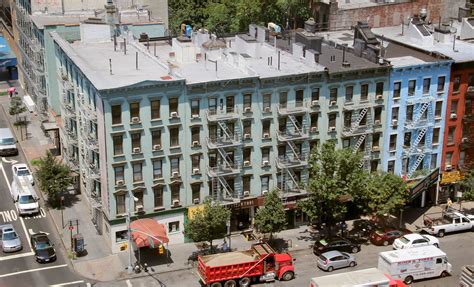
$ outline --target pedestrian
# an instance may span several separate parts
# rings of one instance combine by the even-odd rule
[[[451,208],[452,204],[452,202],[450,198],[449,197],[447,201],[447,205],[446,209],[449,210]]]
[[[224,239],[223,246],[223,251],[226,252],[228,251],[228,245],[226,241],[226,239]]]

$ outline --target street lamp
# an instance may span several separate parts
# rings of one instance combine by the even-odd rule
[[[131,217],[130,212],[132,199],[132,197],[134,202],[138,202],[139,200],[138,198],[129,193],[129,202],[127,210],[127,222],[128,238],[129,258],[129,263],[127,268],[129,274],[133,272],[132,261],[132,254],[131,235],[131,230],[130,225],[131,221]]]

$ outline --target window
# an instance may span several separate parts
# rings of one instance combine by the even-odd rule
[[[296,90],[295,99],[295,106],[297,107],[301,107],[303,106],[304,98],[304,90]]]
[[[193,154],[195,155],[191,155],[192,164],[192,168],[195,169],[199,169],[200,167],[200,154]]]
[[[123,153],[123,136],[121,135],[115,135],[117,136],[113,136],[114,154],[115,155],[122,155]]]
[[[193,201],[200,201],[200,192],[201,184],[199,183],[194,183],[196,184],[191,184],[192,195]]]
[[[251,180],[251,176],[242,176],[242,181],[243,189],[244,193],[245,191],[250,192]]]
[[[252,102],[252,94],[244,94],[243,102],[244,108],[251,108]]]
[[[264,191],[268,191],[269,189],[269,183],[270,177],[268,176],[262,176],[261,179],[261,188],[262,192]]]
[[[270,109],[271,105],[271,94],[267,94],[263,95],[263,106],[264,110],[266,109]]]
[[[169,222],[168,224],[168,228],[169,230],[168,231],[169,233],[174,232],[179,232],[179,221],[175,221],[173,222]]]
[[[451,114],[457,114],[458,102],[458,100],[453,100],[451,103]]]
[[[373,148],[379,148],[380,134],[378,133],[374,133],[372,139],[372,144]]]
[[[152,161],[153,167],[153,179],[158,179],[163,177],[162,162],[162,160],[154,160]]]
[[[173,147],[179,147],[179,128],[177,127],[175,128],[171,128],[169,129],[170,133],[170,146]]]
[[[361,87],[361,93],[360,100],[363,101],[367,101],[368,99],[368,95],[369,85],[367,84],[362,84]]]
[[[349,112],[344,112],[344,126],[345,128],[349,128],[351,127],[352,119],[352,111],[347,111]]]
[[[425,78],[423,81],[423,94],[429,94],[430,90],[431,80],[431,78]]]
[[[336,113],[332,113],[328,115],[329,121],[329,128],[335,128],[336,126]]]
[[[251,134],[251,120],[243,120],[242,122],[243,126],[243,130],[244,136],[246,135],[250,136]]]
[[[121,124],[122,122],[122,114],[121,105],[113,105],[112,108],[112,123],[113,125],[117,124]]]
[[[208,103],[209,109],[212,114],[216,114],[215,113],[217,110],[217,99],[215,98],[209,98]]]
[[[139,102],[133,102],[135,103],[130,103],[130,116],[131,122],[133,118],[140,118],[140,106]]]
[[[170,185],[171,193],[171,200],[173,201],[178,200],[179,202],[180,198],[180,184],[172,184]]]
[[[415,94],[416,84],[416,80],[409,80],[408,85],[408,96],[413,96]]]
[[[383,82],[379,82],[377,83],[376,84],[376,95],[383,95],[384,85],[384,83]]]
[[[401,82],[396,82],[394,83],[393,94],[393,98],[400,98],[401,90]]]
[[[439,78],[438,76],[437,91],[438,92],[442,92],[444,91],[445,83],[445,76],[440,76]]]
[[[393,107],[392,110],[392,120],[398,120],[399,107]]]
[[[141,148],[141,133],[133,133],[131,134],[132,142],[132,150],[136,148]]]
[[[124,181],[124,166],[116,166],[115,168],[114,166],[115,183],[117,186],[119,181]]]
[[[200,127],[192,127],[191,130],[191,137],[192,143],[191,143],[193,146],[195,142],[200,143]]]
[[[455,93],[459,92],[461,83],[461,77],[460,75],[456,75],[453,80],[453,92]]]
[[[359,123],[360,126],[365,126],[367,123],[367,112],[362,118]],[[360,117],[361,112],[358,112],[358,113]]]
[[[374,108],[374,122],[375,124],[378,120],[378,124],[381,124],[381,119],[382,109],[381,107],[378,107]]]
[[[180,164],[179,159],[178,157],[173,157],[175,158],[171,158],[171,171],[172,173],[174,172],[178,172],[179,174],[179,162]]]
[[[226,97],[226,112],[229,113],[233,113],[235,108],[234,105],[235,105],[234,102],[234,96],[230,96]]]
[[[191,100],[191,115],[194,116],[199,116],[200,108],[200,101],[198,99],[195,99]]]
[[[440,118],[442,113],[442,106],[443,102],[441,101],[437,101],[435,107],[435,117]]]
[[[473,87],[474,85],[474,74],[469,74],[468,79],[468,87]]]
[[[436,154],[431,154],[430,169],[431,167],[431,169],[436,167],[438,166],[437,163],[437,154],[435,153]]]
[[[153,146],[157,145],[161,146],[161,131],[159,130],[154,130],[151,132],[152,138],[152,144]]]
[[[264,120],[266,121],[262,121],[262,133],[264,134],[268,134],[269,136],[270,132],[270,124],[271,124],[270,120]]]
[[[118,231],[115,233],[116,239],[117,244],[119,242],[127,241],[128,239],[128,230],[124,230],[122,231]],[[119,214],[118,211],[117,214]],[[123,213],[125,213],[124,211]]]
[[[320,93],[320,89],[318,88],[314,88],[312,89],[311,100],[314,101],[319,101]]]
[[[143,181],[142,170],[142,163],[133,163],[132,167],[133,171],[133,182],[139,182]]]
[[[433,131],[433,138],[432,143],[434,144],[438,144],[439,142],[439,140],[440,128],[434,128]]]
[[[343,148],[350,148],[350,139],[343,139],[342,142]]]
[[[267,161],[268,163],[270,154],[270,149],[268,148],[263,148],[261,149],[262,157],[262,165],[264,161]]]
[[[125,194],[117,194],[115,195],[116,203],[116,214],[124,214],[126,213],[125,204]]]
[[[450,152],[446,153],[446,156],[445,165],[450,165],[452,164],[452,160],[453,152]]]
[[[331,88],[330,91],[330,102],[337,102],[338,90],[338,88]]]
[[[286,108],[287,106],[287,94],[289,93],[285,92],[280,92],[279,97],[280,108]]]
[[[406,108],[406,117],[407,121],[412,121],[413,119],[413,112],[414,106],[412,105],[407,105]]]
[[[178,113],[178,98],[170,98],[169,101],[169,109],[170,115],[171,117],[171,113],[176,112],[174,113]]]
[[[313,128],[317,128],[318,126],[318,118],[319,114],[318,113],[314,113],[312,114],[311,115],[311,127]]]
[[[287,118],[286,117],[282,117],[278,119],[279,129],[279,131],[283,133],[286,132],[287,120]]]
[[[151,109],[151,119],[160,119],[160,100],[152,100],[150,101]]]
[[[247,147],[243,149],[243,160],[246,161],[250,162],[251,160],[251,148],[249,147]]]
[[[449,127],[448,131],[447,144],[450,145],[454,144],[454,139],[455,131],[456,127],[454,126],[450,127]]]
[[[161,186],[155,186],[154,188],[153,186],[154,200],[154,208],[159,208],[163,207],[163,187]]]
[[[391,151],[392,151],[396,150],[397,140],[397,134],[391,134],[390,136],[390,140],[389,147]]]
[[[345,93],[345,101],[348,102],[352,102],[353,98],[353,93],[354,87],[352,86],[346,86]]]
[[[135,211],[139,211],[138,210],[139,205],[142,209],[144,205],[143,202],[143,191],[136,191],[138,192],[134,192],[133,196],[137,198],[137,201],[135,203]]]
[[[404,135],[404,141],[403,145],[409,147],[411,144],[411,132],[406,132]]]
[[[389,160],[388,163],[387,172],[394,174],[392,173],[394,173],[395,161],[396,160]]]

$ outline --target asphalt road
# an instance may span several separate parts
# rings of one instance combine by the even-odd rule
[[[376,267],[378,260],[378,253],[381,251],[391,250],[391,246],[381,247],[370,245],[363,245],[361,251],[355,255],[358,262],[357,267],[337,270],[330,273],[319,270],[316,265],[316,256],[312,254],[312,250],[308,249],[291,252],[292,256],[296,258],[295,266],[296,270],[296,278],[288,282],[278,282],[257,284],[252,286],[298,287],[305,286],[309,286],[309,282],[310,278],[350,271]],[[440,248],[447,253],[449,261],[453,266],[453,272],[451,276],[444,278],[437,278],[415,282],[412,286],[419,287],[440,287],[459,286],[459,278],[462,266],[468,264],[474,264],[474,232],[464,232],[466,233],[452,234],[440,239]],[[162,286],[172,287],[185,286],[201,286],[195,269],[166,273],[134,279],[122,281],[96,284],[95,286],[125,286],[129,287]]]
[[[10,186],[13,179],[12,176],[11,165],[16,162],[25,163],[25,156],[19,148],[19,155],[12,157],[2,157],[0,163],[0,225],[7,224],[12,224],[22,240],[23,248],[22,252],[9,253],[7,254],[0,251],[0,286],[13,286],[17,287],[28,286],[41,286],[58,285],[68,283],[73,283],[66,286],[85,286],[84,280],[74,273],[68,263],[67,255],[51,219],[46,211],[44,202],[40,202],[41,210],[40,214],[33,216],[20,217],[11,198],[10,190]],[[29,241],[29,234],[40,232],[48,233],[51,241],[55,246],[57,254],[57,260],[52,263],[42,264],[36,263]],[[4,111],[0,107],[0,127],[8,127],[8,123]]]

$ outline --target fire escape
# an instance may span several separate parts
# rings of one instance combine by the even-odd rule
[[[74,88],[73,84],[69,80],[66,74],[60,73],[62,88],[61,106],[62,110],[62,118],[63,126],[61,129],[61,137],[63,144],[63,146],[66,151],[64,154],[65,158],[72,170],[76,171],[79,170],[78,140],[78,131],[77,122],[76,105],[74,93]]]
[[[362,105],[353,106],[345,105],[344,108],[345,112],[351,114],[350,119],[350,125],[344,127],[342,134],[345,137],[349,137],[354,139],[355,143],[352,147],[354,152],[360,151],[363,155],[363,160],[360,167],[366,169],[370,169],[370,162],[372,154],[372,148],[369,140],[370,136],[373,132],[372,116],[372,112],[371,105],[367,103]],[[365,124],[361,124],[363,120]],[[363,145],[363,150],[360,149]]]
[[[465,95],[466,100],[465,105],[465,113],[462,120],[463,130],[463,135],[461,141],[461,150],[465,151],[465,156],[464,160],[459,160],[458,164],[460,170],[467,170],[473,167],[474,163],[474,83],[468,86],[467,91]]]
[[[424,162],[424,158],[431,153],[432,133],[432,127],[434,123],[433,104],[431,97],[423,97],[421,98],[415,98],[407,102],[408,104],[413,103],[414,105],[414,110],[412,120],[407,120],[404,127],[406,132],[412,132],[412,137],[413,141],[411,141],[409,146],[404,147],[404,153],[406,157],[410,159],[410,166],[408,166],[407,178],[411,178],[413,174],[420,166]],[[423,144],[419,146],[423,139],[425,139]]]
[[[303,184],[302,171],[308,166],[309,154],[309,149],[306,142],[309,138],[308,117],[308,111],[302,101],[296,101],[294,107],[289,108],[286,104],[278,104],[279,127],[276,132],[279,143],[285,146],[283,154],[279,154],[277,161],[277,167],[281,170],[280,187],[284,192],[294,192],[299,193],[304,192]]]
[[[210,109],[206,111],[207,120],[210,126],[214,125],[215,129],[209,132],[209,137],[207,137],[207,143],[210,154],[215,154],[215,160],[210,159],[208,170],[208,174],[211,184],[211,197],[219,201],[228,200],[237,200],[241,197],[241,193],[238,182],[234,179],[240,174],[241,162],[239,159],[241,152],[240,126],[238,123],[239,115],[235,107],[228,107],[224,110]]]

